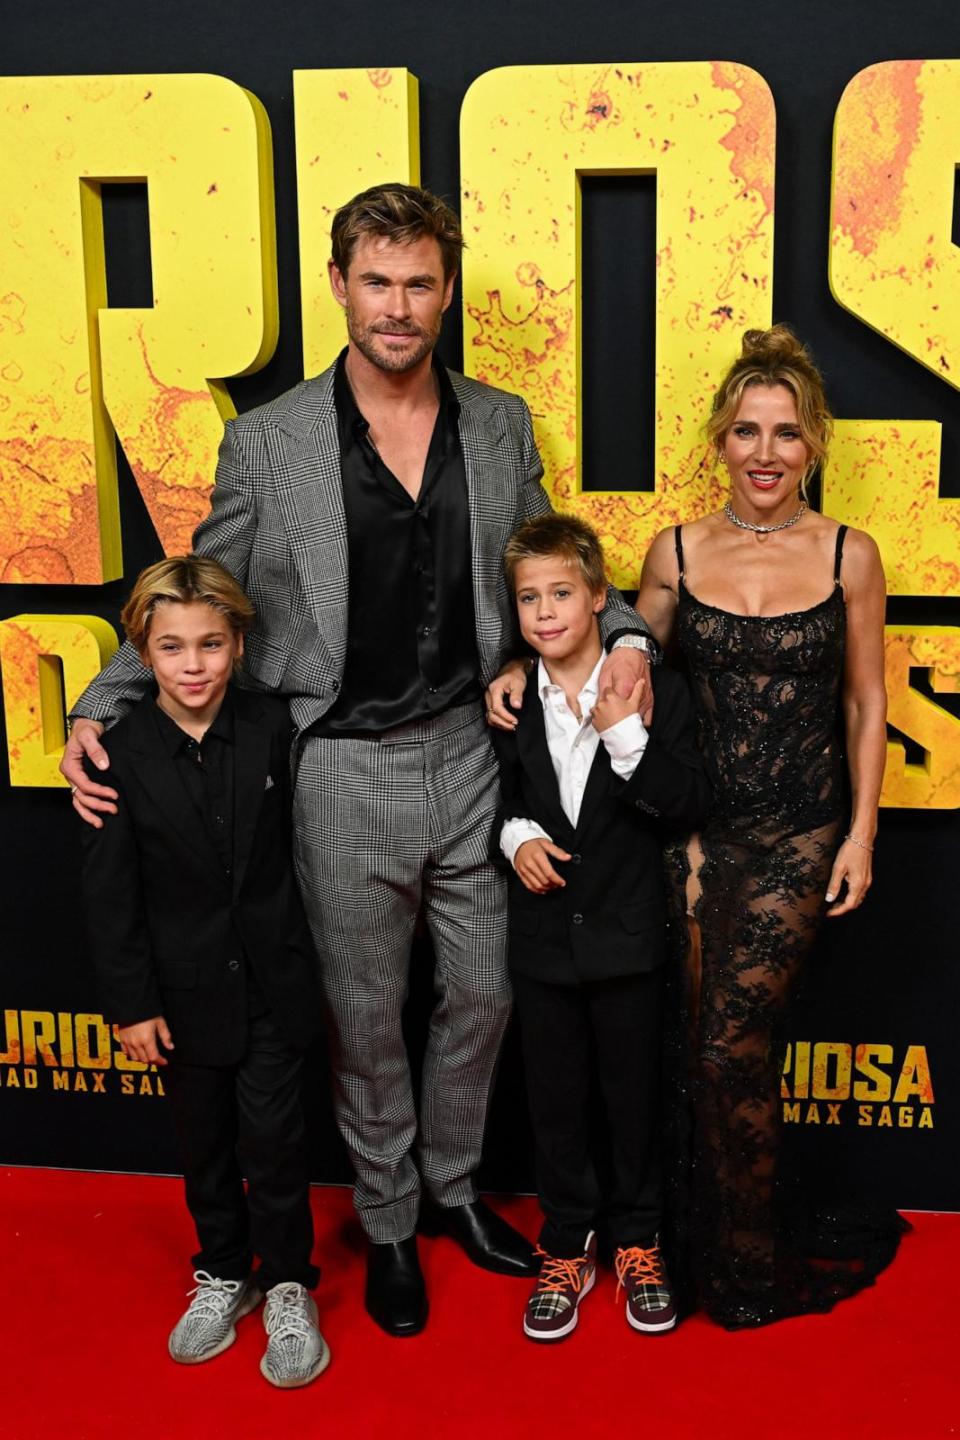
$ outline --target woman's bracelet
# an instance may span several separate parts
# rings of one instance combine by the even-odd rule
[[[874,849],[874,846],[863,841],[850,832],[845,835],[845,840],[853,843],[860,848],[865,851],[872,853]]]

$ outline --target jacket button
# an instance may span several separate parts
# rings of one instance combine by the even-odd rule
[[[228,969],[232,971],[237,971],[240,967],[240,963],[237,959],[233,959],[228,962]]]
[[[573,914],[572,919],[572,923],[578,925],[583,923],[583,915],[579,912]]]
[[[570,858],[572,864],[576,865],[580,864],[582,858],[579,853],[573,853]]]

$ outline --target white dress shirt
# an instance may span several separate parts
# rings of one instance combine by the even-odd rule
[[[607,751],[613,772],[626,781],[632,776],[646,748],[648,733],[638,714],[633,713],[602,732],[596,732],[591,721],[591,712],[599,697],[598,678],[606,655],[602,655],[577,697],[582,718],[578,720],[568,705],[563,688],[551,682],[542,658],[537,667],[538,694],[543,708],[547,744],[558,783],[561,806],[571,825],[576,826],[589,774],[601,739]],[[536,822],[525,818],[508,818],[503,823],[500,836],[500,848],[512,865],[519,846],[534,837],[552,841],[552,837]]]

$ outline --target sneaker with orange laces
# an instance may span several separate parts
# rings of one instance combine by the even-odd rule
[[[639,1331],[651,1333],[663,1332],[674,1328],[677,1322],[675,1303],[657,1239],[649,1249],[636,1246],[619,1248],[615,1252],[615,1269],[618,1282],[617,1297],[622,1289],[626,1296],[626,1317],[631,1327]]]
[[[540,1342],[558,1340],[571,1333],[578,1323],[578,1305],[594,1285],[596,1276],[596,1236],[592,1230],[587,1237],[584,1254],[571,1260],[552,1256],[538,1246],[536,1252],[543,1259],[539,1277],[526,1305],[523,1323],[524,1334]]]

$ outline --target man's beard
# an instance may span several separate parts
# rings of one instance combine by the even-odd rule
[[[402,326],[394,322],[390,328],[390,333],[417,336],[420,342],[411,350],[393,353],[384,345],[377,346],[376,338],[381,332],[374,326],[363,327],[358,323],[352,307],[348,305],[346,311],[348,334],[351,341],[369,362],[381,370],[393,373],[404,373],[414,368],[433,351],[439,336],[439,324],[433,331],[414,325],[411,321]]]

